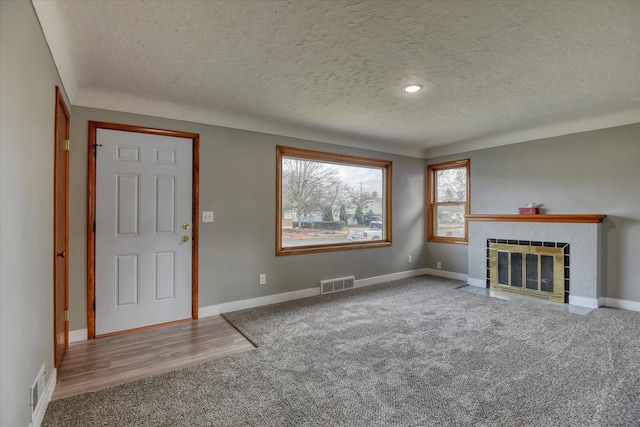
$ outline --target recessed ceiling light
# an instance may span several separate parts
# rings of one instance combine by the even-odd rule
[[[411,85],[410,85],[403,87],[403,91],[407,93],[414,93],[419,91],[423,88],[422,85],[413,84]]]

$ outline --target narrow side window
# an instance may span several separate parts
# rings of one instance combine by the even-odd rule
[[[427,221],[428,241],[437,242],[466,244],[468,240],[467,224],[464,216],[470,213],[469,202],[469,179],[470,163],[469,159],[458,161],[428,165],[428,217]]]

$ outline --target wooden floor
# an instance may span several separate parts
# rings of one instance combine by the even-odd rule
[[[253,345],[224,319],[218,316],[198,320],[71,344],[64,357],[58,372],[58,381],[53,396],[53,400],[72,396],[131,381],[196,364],[231,354],[253,349]]]

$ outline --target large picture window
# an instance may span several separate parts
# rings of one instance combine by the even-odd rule
[[[392,161],[334,154],[288,147],[277,146],[277,218],[276,255],[285,255],[386,246],[392,245],[391,196]]]
[[[469,159],[452,162],[428,165],[428,241],[467,244],[468,236],[465,215],[469,213]]]

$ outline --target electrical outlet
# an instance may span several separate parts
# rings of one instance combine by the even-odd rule
[[[440,261],[438,261],[437,264],[437,269],[441,269],[442,267],[442,265]]]
[[[260,274],[259,277],[259,284],[261,285],[265,285],[266,283],[266,274]]]
[[[409,255],[407,257],[407,262],[410,263],[412,262],[412,257],[413,256]]]
[[[214,222],[214,212],[212,211],[203,211],[202,214],[202,222],[205,223],[210,223]]]

